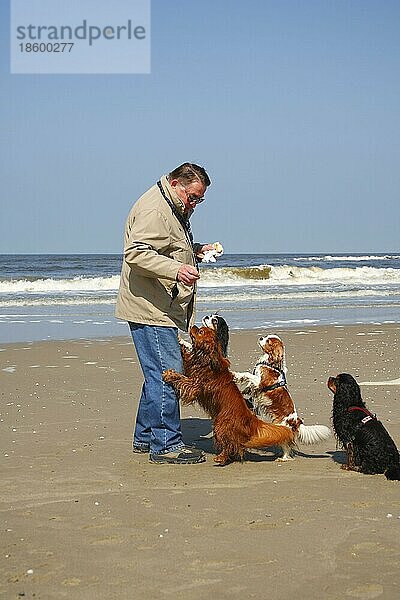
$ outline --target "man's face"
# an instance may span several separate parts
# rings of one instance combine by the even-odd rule
[[[171,181],[171,185],[175,190],[178,196],[182,201],[185,207],[185,211],[193,210],[200,201],[202,201],[207,188],[201,181],[197,180],[185,185],[178,180]]]

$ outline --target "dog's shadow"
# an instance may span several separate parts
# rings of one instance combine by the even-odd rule
[[[185,442],[198,448],[209,454],[217,454],[213,441],[213,435],[212,422],[208,419],[194,418],[190,419],[186,418],[181,420],[183,438]],[[260,450],[250,450],[245,452],[245,460],[251,462],[272,462],[282,455],[282,450],[278,447],[273,446]],[[307,454],[298,450],[294,450],[295,455],[303,458],[316,459],[328,458],[331,454],[334,461],[346,463],[346,457],[345,453],[339,452],[327,452],[323,454]],[[335,459],[334,455],[344,455],[343,460]]]
[[[185,442],[198,448],[209,454],[217,454],[214,445],[212,422],[208,419],[192,418],[194,419],[182,419],[181,421],[183,438],[184,438]],[[271,447],[261,451],[245,451],[245,460],[251,462],[275,461],[280,452],[280,449],[275,447]]]
[[[341,465],[346,464],[347,464],[347,455],[345,451],[335,450],[337,451],[328,451],[327,454],[329,454],[334,462]]]
[[[253,450],[246,452],[246,460],[253,462],[274,461],[278,458],[281,458],[283,455],[282,449],[279,447],[271,446],[271,447],[259,450]],[[293,457],[300,457],[308,459],[325,459],[329,458],[329,452],[322,454],[307,454],[297,449],[293,451]]]

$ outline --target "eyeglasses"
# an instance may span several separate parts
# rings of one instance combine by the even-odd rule
[[[188,200],[191,204],[195,204],[196,205],[202,203],[205,199],[204,197],[200,197],[194,194],[189,194],[184,186],[180,183],[181,186],[184,190],[186,194]]]

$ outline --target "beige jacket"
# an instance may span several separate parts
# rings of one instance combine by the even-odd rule
[[[183,227],[162,195],[157,185],[154,185],[138,199],[131,209],[126,222],[124,241],[124,256],[116,308],[116,318],[143,324],[163,326],[174,326],[186,332],[194,319],[194,300],[197,286],[186,286],[175,279],[182,263],[196,265],[195,255]],[[164,191],[182,216],[184,205],[169,184],[167,178],[163,175],[161,182]]]

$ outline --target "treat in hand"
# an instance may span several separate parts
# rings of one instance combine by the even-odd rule
[[[223,247],[220,242],[216,242],[212,244],[212,249],[204,252],[204,256],[203,257],[202,262],[216,262],[216,259],[223,255],[224,251]]]

